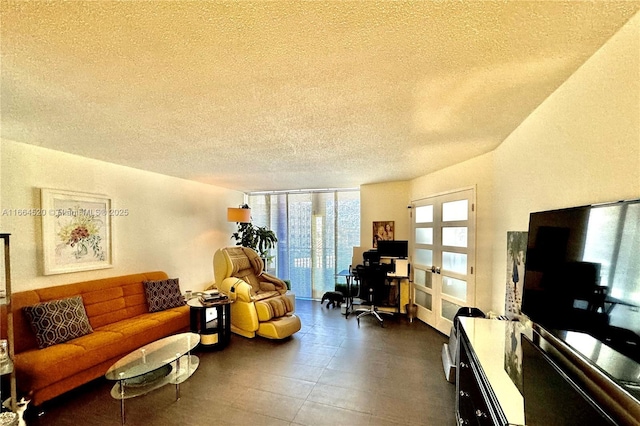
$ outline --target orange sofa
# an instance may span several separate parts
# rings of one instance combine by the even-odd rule
[[[12,296],[12,309],[14,313],[15,366],[18,389],[31,398],[31,404],[38,405],[74,388],[104,375],[110,366],[123,356],[140,347],[166,336],[189,330],[189,309],[186,305],[149,314],[143,281],[163,280],[168,278],[166,273],[157,271],[76,283],[15,293]],[[93,332],[66,342],[39,349],[29,321],[21,308],[43,302],[71,297],[81,295]]]

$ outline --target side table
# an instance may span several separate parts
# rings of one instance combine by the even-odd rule
[[[233,301],[229,299],[220,300],[204,306],[196,296],[186,301],[190,308],[190,331],[200,335],[200,346],[203,348],[218,349],[222,349],[227,346],[230,340],[231,332],[231,317],[230,306]]]
[[[343,270],[336,274],[336,277],[345,277],[346,281],[346,289],[347,293],[345,296],[345,306],[342,310],[344,315],[348,319],[349,314],[353,311],[353,305],[352,284],[353,280],[357,277],[352,273],[351,267],[347,270]]]

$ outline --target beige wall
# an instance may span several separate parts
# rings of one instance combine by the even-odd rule
[[[494,276],[493,308],[503,307],[506,278],[506,231],[511,230],[527,230],[529,212],[640,197],[640,14],[636,16],[625,26],[525,120],[501,145],[494,153],[493,178],[495,187],[494,206]]]
[[[112,164],[33,146],[3,140],[1,148],[1,196],[3,209],[40,208],[39,188],[44,187],[109,195],[112,200],[112,208],[129,210],[128,217],[113,217],[113,244],[114,268],[46,276],[42,275],[41,222],[39,217],[0,216],[0,231],[11,233],[12,274],[14,291],[18,291],[111,276],[154,270],[163,270],[173,277],[179,277],[182,289],[202,289],[213,280],[212,255],[217,248],[232,244],[230,237],[236,226],[226,222],[226,207],[243,203],[243,193]]]
[[[408,240],[410,229],[409,212],[407,208],[409,197],[409,182],[406,181],[402,182],[391,182],[376,184],[364,185],[360,187],[361,215],[361,247],[365,249],[371,249],[373,242],[373,221],[395,221],[395,227],[394,231],[396,240]]]
[[[400,191],[396,195],[397,210],[377,202],[390,194],[390,187],[386,184],[364,186],[361,195],[363,241],[371,238],[370,222],[383,207],[391,220],[406,220],[408,233],[410,223],[403,210],[407,203],[433,195],[475,186],[477,207],[476,226],[477,267],[476,282],[477,295],[475,305],[486,311],[504,313],[504,296],[506,280],[506,237],[508,231],[527,231],[530,212],[593,203],[636,198],[640,198],[640,14],[636,16],[625,26],[539,107],[493,152],[411,181],[405,199]],[[404,183],[393,183],[400,188]]]

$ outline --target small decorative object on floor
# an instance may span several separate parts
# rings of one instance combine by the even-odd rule
[[[11,412],[11,411],[0,413],[0,426],[26,426],[26,422],[24,420],[24,413],[26,410],[30,401],[31,400],[26,400],[24,397],[18,401],[16,405],[16,413]],[[5,407],[10,409],[11,405],[11,397],[3,402],[3,404]]]
[[[0,425],[3,426],[17,426],[18,424],[19,418],[17,414],[13,412],[7,411],[8,412],[4,412],[0,413]]]
[[[5,360],[3,359],[8,358],[8,341],[5,339],[1,339],[0,342],[0,360]]]
[[[405,305],[405,307],[409,321],[409,322],[413,322],[413,319],[416,317],[417,313],[417,305],[413,303],[414,302],[410,299],[409,298],[409,303]]]
[[[344,296],[341,292],[333,291],[328,291],[330,292],[325,292],[321,300],[321,304],[323,304],[325,300],[328,300],[327,307],[328,309],[330,305],[333,305],[333,307],[340,307],[344,300]]]
[[[0,342],[0,374],[6,374],[10,373],[13,369],[13,364],[9,356],[8,347],[8,343],[6,339],[2,339]]]

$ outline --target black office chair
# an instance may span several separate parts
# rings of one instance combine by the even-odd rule
[[[361,317],[371,315],[376,318],[383,328],[384,322],[380,314],[387,315],[393,315],[393,312],[379,311],[377,306],[388,297],[388,291],[386,281],[387,269],[380,266],[370,266],[366,267],[359,264],[356,268],[356,277],[359,282],[359,293],[357,297],[363,300],[370,307],[357,309],[355,310],[358,326]]]

